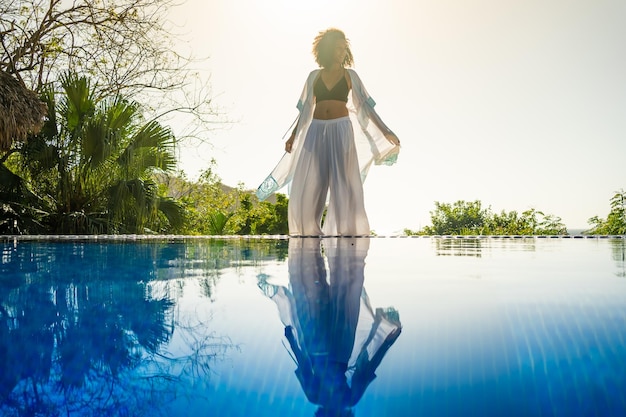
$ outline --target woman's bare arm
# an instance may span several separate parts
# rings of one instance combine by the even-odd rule
[[[299,116],[295,121],[295,125],[293,130],[289,138],[286,142],[285,145],[285,150],[286,152],[291,153],[292,148],[295,137],[297,130],[299,120]]]

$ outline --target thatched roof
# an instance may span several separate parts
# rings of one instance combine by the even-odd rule
[[[0,70],[0,152],[9,149],[14,141],[22,141],[26,139],[28,133],[37,133],[43,124],[43,118],[47,113],[47,109],[44,103],[39,100],[36,94],[32,91],[27,89],[22,83],[6,72]]]

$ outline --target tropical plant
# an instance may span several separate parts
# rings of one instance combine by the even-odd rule
[[[480,232],[485,223],[488,211],[482,208],[479,200],[468,202],[460,200],[453,204],[445,203],[435,202],[435,210],[430,212],[431,218],[432,226],[426,226],[424,229],[425,234],[434,235],[469,234],[475,234]]]
[[[232,188],[223,185],[220,178],[215,172],[216,163],[213,159],[208,168],[202,172],[197,181],[189,181],[184,172],[178,172],[173,175],[167,175],[161,176],[160,181],[166,189],[169,196],[179,199],[185,208],[185,220],[182,232],[191,235],[222,235],[228,233],[227,227],[232,216],[235,204],[235,199]]]
[[[286,196],[282,194],[275,194],[276,198],[276,203],[272,203],[268,201],[258,202],[256,196],[240,187],[238,195],[239,203],[236,208],[231,226],[231,232],[235,234],[246,235],[288,234],[288,223],[287,214],[288,200]]]
[[[197,181],[190,182],[182,172],[172,176],[163,176],[160,180],[166,188],[168,195],[180,198],[185,207],[185,222],[184,233],[192,235],[230,235],[237,234],[242,235],[255,234],[288,234],[287,210],[288,200],[284,194],[275,194],[275,203],[268,201],[259,202],[255,195],[242,184],[235,188],[225,186],[216,172],[216,163],[213,159],[208,168],[202,173]]]
[[[610,201],[611,210],[606,219],[602,219],[597,216],[592,217],[587,221],[592,226],[592,228],[584,233],[589,234],[616,235],[626,235],[626,191],[622,190],[617,191]]]
[[[215,127],[213,123],[223,121],[212,104],[209,81],[198,72],[196,58],[190,53],[184,53],[180,46],[185,34],[175,33],[176,27],[171,21],[171,10],[181,4],[175,0],[8,0],[0,2],[0,73],[6,73],[20,81],[28,89],[40,94],[50,85],[59,82],[66,71],[87,76],[92,80],[92,95],[97,98],[121,96],[142,103],[142,113],[152,119],[163,121],[176,117],[184,121],[185,129],[178,134],[177,142],[191,141],[196,143],[207,141],[206,135],[200,133]],[[26,116],[17,122],[24,126],[27,120]]]
[[[48,107],[48,118],[40,134],[32,137],[13,154],[0,174],[12,179],[10,187],[0,184],[0,190],[7,199],[5,217],[12,215],[25,233],[62,233],[68,234],[172,232],[183,225],[183,209],[177,201],[162,194],[159,190],[154,173],[173,170],[175,164],[174,137],[170,130],[153,121],[144,122],[138,105],[119,96],[98,100],[88,79],[67,72],[61,78],[61,95],[48,88],[43,95]]]
[[[226,226],[233,213],[224,213],[220,211],[216,211],[208,214],[208,222],[209,234],[214,235],[225,235]]]
[[[546,215],[542,212],[533,208],[525,211],[520,214],[516,211],[493,213],[490,208],[483,209],[481,201],[468,202],[460,200],[452,204],[435,202],[435,210],[430,212],[432,225],[424,227],[421,231],[404,230],[405,235],[414,235],[418,234],[427,235],[550,235],[567,234],[566,228],[559,217],[550,214]]]
[[[561,222],[561,218],[550,214],[547,215],[543,212],[532,208],[521,213],[521,215],[516,211],[507,212],[503,210],[500,214],[488,214],[483,234],[496,235],[564,235],[568,233],[565,225]]]

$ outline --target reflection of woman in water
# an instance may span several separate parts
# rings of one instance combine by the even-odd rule
[[[258,284],[277,304],[281,318],[285,326],[285,334],[298,366],[296,375],[309,401],[320,406],[316,415],[352,415],[352,407],[359,401],[367,387],[375,377],[375,371],[387,351],[400,334],[401,328],[396,311],[378,309],[374,312],[363,287],[365,258],[369,247],[369,238],[291,238],[289,244],[289,267],[290,289],[274,286],[263,281]],[[321,251],[322,241],[328,260],[329,272],[328,276]]]

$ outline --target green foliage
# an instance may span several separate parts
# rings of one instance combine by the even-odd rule
[[[283,194],[276,194],[276,204],[266,201],[258,202],[255,196],[240,189],[240,203],[234,215],[233,233],[243,235],[287,234],[288,234],[287,210],[288,200]]]
[[[535,209],[529,209],[520,214],[515,211],[508,212],[503,211],[499,214],[489,214],[487,220],[483,234],[494,235],[566,235],[567,231],[560,218],[556,216],[544,213]]]
[[[482,203],[478,200],[471,202],[460,200],[452,204],[435,202],[435,210],[430,212],[432,225],[424,227],[422,231],[413,231],[405,228],[404,234],[409,235],[535,235],[547,235],[568,234],[559,217],[552,215],[546,215],[540,211],[532,209],[519,213],[515,211],[508,212],[494,213],[489,209],[482,208]]]
[[[9,223],[17,221],[22,233],[94,234],[108,233],[158,233],[175,232],[183,223],[182,208],[177,201],[164,195],[159,189],[154,177],[155,173],[169,171],[174,167],[175,159],[173,151],[174,137],[170,130],[153,121],[144,123],[137,104],[118,97],[98,100],[88,79],[67,72],[61,79],[62,93],[56,94],[50,89],[43,94],[49,109],[49,117],[40,134],[29,139],[0,170],[0,175],[11,180],[0,185],[0,192],[10,209],[0,213]]]
[[[212,161],[210,167],[202,174],[197,182],[189,182],[183,175],[167,178],[168,195],[179,195],[185,206],[186,214],[185,226],[183,232],[192,235],[245,235],[288,234],[287,213],[288,198],[281,194],[276,194],[276,204],[267,201],[259,202],[255,195],[244,188],[241,184],[235,189],[223,185],[220,178],[214,173],[216,162]]]
[[[169,195],[180,199],[185,209],[185,221],[182,233],[192,235],[216,235],[227,234],[227,228],[234,209],[234,200],[230,189],[222,185],[220,178],[214,173],[215,161],[212,161],[210,167],[203,172],[197,182],[191,182],[181,173],[161,179],[165,184]]]
[[[487,211],[481,207],[481,202],[477,200],[473,202],[467,202],[460,200],[452,204],[435,202],[435,210],[430,212],[432,225],[424,228],[425,233],[431,235],[470,234],[478,234],[484,227]]]
[[[229,220],[232,216],[232,213],[225,214],[219,211],[208,214],[208,220],[209,234],[214,235],[224,235],[226,230],[226,226]]]
[[[585,232],[586,234],[613,235],[626,235],[626,191],[622,190],[616,192],[610,201],[611,210],[606,219],[599,218],[597,215],[589,219],[588,222],[593,228]]]

